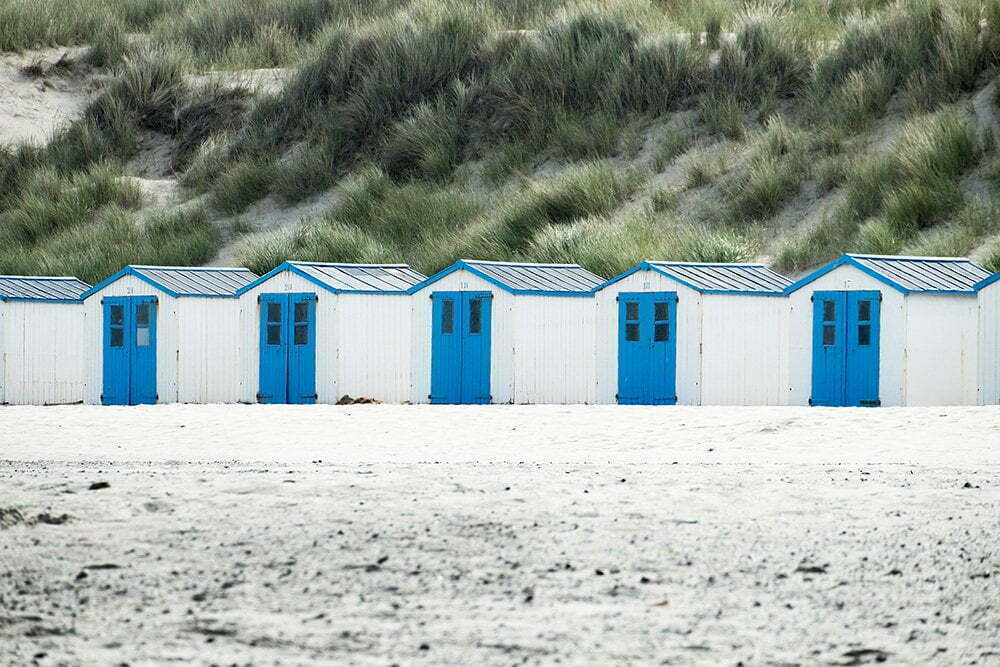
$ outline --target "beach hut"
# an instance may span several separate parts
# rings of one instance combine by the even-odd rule
[[[79,403],[84,399],[84,353],[82,344],[84,333],[84,311],[81,296],[91,286],[73,277],[40,277],[0,276],[0,404],[42,405]]]
[[[86,402],[94,404],[123,405],[162,403],[213,403],[236,402],[240,397],[240,303],[236,296],[237,291],[258,277],[246,268],[128,266],[83,294],[86,317]]]
[[[672,405],[780,405],[787,399],[781,385],[786,361],[787,309],[783,291],[792,281],[760,264],[702,263],[646,261],[601,285],[596,294],[597,312],[597,396],[600,403]]]
[[[414,364],[412,401],[448,404],[487,403],[530,403],[563,404],[594,403],[594,290],[604,279],[576,265],[535,264],[460,260],[413,288],[413,316]]]
[[[1000,273],[996,273],[980,282],[975,287],[978,295],[979,313],[979,363],[978,384],[980,389],[979,404],[986,405],[1000,405]]]
[[[847,254],[794,283],[788,290],[790,333],[789,379],[789,403],[795,405],[848,406],[882,406],[973,405],[978,403],[978,306],[975,285],[990,275],[985,269],[966,258],[909,257]]]
[[[243,401],[271,403],[335,403],[345,395],[401,404],[410,398],[411,335],[411,299],[406,291],[427,277],[402,264],[372,265],[287,261],[239,291],[242,308],[243,372]]]

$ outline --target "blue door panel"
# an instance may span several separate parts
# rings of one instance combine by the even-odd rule
[[[809,404],[820,406],[879,406],[880,294],[876,291],[816,291],[813,296],[812,395]]]
[[[124,297],[105,297],[102,301],[103,323],[102,390],[101,402],[106,405],[124,405],[155,404],[158,399],[156,380],[157,318],[157,298],[152,296],[128,296]]]
[[[315,294],[288,293],[284,294],[260,294],[259,299],[259,386],[257,396],[258,402],[269,404],[311,404],[316,402],[316,310],[317,298]]]
[[[434,404],[489,404],[492,399],[490,392],[491,368],[492,293],[487,292],[461,292],[454,291],[432,293],[432,316],[431,385],[430,402]]]
[[[636,293],[624,292],[618,295],[618,403],[623,404],[671,405],[676,403],[676,316],[677,296],[675,292],[664,292]]]

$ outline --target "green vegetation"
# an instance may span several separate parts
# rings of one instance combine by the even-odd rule
[[[286,258],[351,261],[405,261],[429,273],[460,257],[577,261],[598,272],[614,273],[643,258],[741,260],[771,252],[782,270],[799,271],[846,251],[973,250],[994,234],[995,211],[970,194],[997,172],[993,121],[970,106],[968,98],[995,78],[1000,66],[1000,0],[848,0],[762,4],[636,0],[595,6],[568,0],[221,0],[0,0],[0,50],[79,44],[91,47],[75,68],[108,68],[115,76],[75,121],[60,128],[45,147],[0,147],[0,270],[34,273],[64,264],[93,279],[103,267],[158,257],[182,264],[209,261],[229,234],[248,235],[239,256],[262,272]],[[151,216],[125,174],[150,137],[169,146],[169,166],[192,202]],[[260,235],[226,221],[266,198],[286,208],[331,191],[329,210],[301,224]],[[194,76],[208,71],[288,67],[284,85],[257,91],[249,81]],[[816,202],[826,207],[802,230],[780,227]],[[1000,91],[985,101],[1000,109]]]

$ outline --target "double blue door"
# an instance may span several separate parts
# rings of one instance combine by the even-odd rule
[[[156,342],[157,298],[152,296],[128,296],[124,297],[106,297],[102,300],[103,314],[103,336],[102,403],[106,405],[124,405],[155,404],[158,398],[156,384]]]
[[[816,291],[813,296],[813,337],[811,405],[828,406],[879,406],[879,379],[880,293],[876,291]]]
[[[258,403],[295,404],[314,404],[317,398],[315,372],[316,305],[317,299],[316,294],[292,293],[288,294],[261,294],[258,300],[260,304],[260,323],[259,328],[260,346]]]
[[[619,311],[618,355],[618,403],[625,404],[672,405],[676,403],[676,314],[677,296],[675,292],[657,292],[653,293],[622,293],[618,295]]]
[[[430,402],[437,404],[485,404],[491,402],[490,387],[491,311],[492,295],[488,292],[437,292],[432,294],[432,357]]]

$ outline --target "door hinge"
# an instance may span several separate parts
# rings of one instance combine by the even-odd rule
[[[809,406],[813,406],[814,405],[813,400],[811,397],[808,400],[808,404]]]
[[[154,397],[154,400],[158,401],[159,400],[159,396],[157,393]]]
[[[883,299],[883,297],[882,292],[878,292],[878,299],[880,303]]]
[[[881,401],[877,399],[875,400],[863,400],[859,402],[862,407],[881,407]]]
[[[811,302],[815,302],[815,294],[814,294],[810,296],[810,300]]]
[[[273,396],[270,394],[263,394],[259,392],[257,393],[256,394],[256,399],[259,401],[264,398],[269,398]]]
[[[262,295],[260,294],[258,294],[257,298],[257,302],[258,304],[261,303],[262,299]]]
[[[618,393],[616,393],[614,397],[616,401],[617,400],[620,398],[620,397]]]

